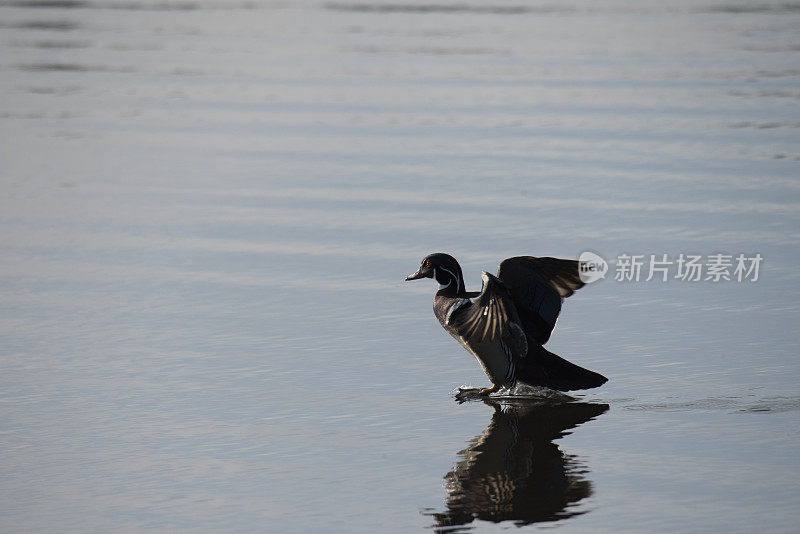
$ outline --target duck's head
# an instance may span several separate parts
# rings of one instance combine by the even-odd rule
[[[427,256],[423,259],[419,268],[415,273],[406,277],[406,281],[419,279],[424,277],[435,279],[440,285],[439,290],[450,289],[456,293],[463,293],[465,290],[461,268],[455,258],[445,253],[434,253]]]

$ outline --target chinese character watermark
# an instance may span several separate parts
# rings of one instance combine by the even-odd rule
[[[703,264],[701,263],[702,257],[701,255],[684,255],[682,252],[676,260],[677,268],[677,274],[673,277],[684,281],[700,281],[702,274],[702,268]]]
[[[634,282],[655,280],[665,282],[672,280],[687,282],[696,282],[703,281],[716,282],[732,281],[741,282],[746,281],[755,282],[759,279],[760,269],[763,259],[760,253],[748,255],[743,253],[736,255],[718,253],[706,255],[688,254],[681,253],[676,256],[665,254],[624,254],[617,255],[613,280],[623,282]],[[585,283],[590,283],[605,277],[609,269],[608,263],[600,256],[592,252],[584,252],[578,257],[580,279]]]

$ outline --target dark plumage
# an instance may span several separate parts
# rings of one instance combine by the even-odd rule
[[[548,351],[542,346],[549,338],[561,309],[562,301],[584,285],[579,276],[578,261],[543,257],[520,256],[507,259],[500,264],[497,276],[484,271],[482,275],[483,286],[480,292],[467,292],[464,285],[461,267],[451,255],[435,253],[424,258],[417,272],[405,279],[433,278],[440,284],[433,306],[435,315],[445,329],[449,333],[476,358],[494,385],[480,392],[486,395],[504,386],[513,386],[517,380],[533,386],[542,386],[563,391],[597,387],[608,381],[602,375],[575,365]]]

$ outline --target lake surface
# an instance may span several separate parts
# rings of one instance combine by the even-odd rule
[[[800,5],[791,2],[685,1],[266,1],[0,1],[0,530],[6,532],[485,532],[547,529],[569,532],[795,532],[800,516],[800,106]],[[506,257],[523,254],[575,258],[588,249],[610,262],[609,275],[568,298],[548,349],[611,379],[569,403],[508,401],[457,403],[454,388],[489,385],[477,363],[440,328],[431,311],[434,282],[402,282],[428,252],[447,251],[460,260],[469,289]],[[757,281],[676,279],[679,256],[763,257]],[[641,280],[615,281],[625,255],[643,255]],[[674,261],[649,281],[648,260]]]

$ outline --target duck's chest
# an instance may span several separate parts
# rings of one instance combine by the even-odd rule
[[[470,353],[475,357],[488,377],[496,384],[505,384],[514,381],[514,359],[507,345],[500,339],[491,340],[487,339],[481,339],[480,335],[474,335],[470,337],[466,337],[459,331],[458,310],[464,307],[472,305],[469,299],[461,299],[453,298],[448,300],[444,297],[438,297],[434,301],[434,313],[444,329]]]
[[[470,304],[470,300],[466,298],[450,297],[436,294],[433,303],[433,310],[435,315],[442,326],[447,329],[451,328],[451,319],[453,318],[453,314],[463,307]]]

